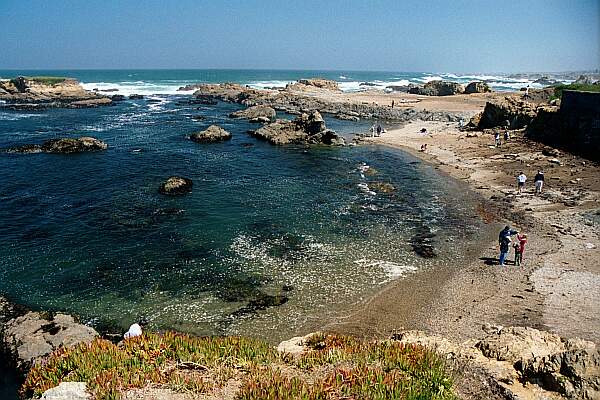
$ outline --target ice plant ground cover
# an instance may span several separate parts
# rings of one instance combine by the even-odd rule
[[[316,333],[306,343],[307,351],[300,355],[280,353],[267,343],[259,340],[235,337],[196,337],[168,332],[163,334],[153,333],[127,340],[117,345],[103,339],[56,351],[41,363],[31,369],[21,390],[23,396],[38,395],[64,381],[84,381],[95,399],[119,399],[128,388],[159,387],[192,394],[209,393],[234,381],[240,384],[235,398],[245,399],[454,399],[451,376],[444,362],[433,353],[422,347],[401,344],[394,341],[365,341],[351,337]]]

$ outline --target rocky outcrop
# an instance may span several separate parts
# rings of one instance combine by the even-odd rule
[[[254,136],[268,141],[272,144],[281,145],[293,143],[298,144],[313,144],[344,145],[344,140],[333,131],[327,129],[324,121],[320,113],[315,111],[309,114],[304,113],[293,120],[287,120],[279,119],[272,123],[264,126],[251,133]]]
[[[600,162],[600,93],[571,91],[572,90],[563,90],[560,106],[542,106],[537,108],[537,113],[528,126],[526,136],[531,139],[556,147],[562,148]]]
[[[229,115],[232,118],[242,118],[247,119],[251,122],[267,123],[275,119],[276,115],[276,111],[272,107],[261,105],[255,105],[257,106],[252,106],[244,110],[234,112]]]
[[[316,89],[323,89],[331,91],[340,91],[337,81],[328,80],[320,78],[312,78],[310,79],[300,79],[295,83],[286,85],[286,90],[293,91],[304,91]]]
[[[193,183],[191,179],[183,177],[177,176],[173,176],[168,178],[165,182],[163,182],[159,188],[159,193],[167,195],[181,195],[186,194],[192,191]]]
[[[248,106],[262,105],[272,107],[273,109],[296,115],[317,111],[346,119],[350,117],[357,118],[405,121],[411,121],[416,119],[455,122],[466,117],[461,113],[438,111],[417,110],[410,108],[393,108],[386,106],[373,104],[349,103],[320,98],[299,92],[284,90],[275,91],[271,90],[260,90],[244,87],[238,84],[227,83],[223,84],[205,84],[195,85],[197,89],[193,96],[199,99],[210,99],[236,103]]]
[[[487,129],[500,126],[504,127],[508,124],[512,129],[519,129],[528,125],[536,115],[536,105],[532,104],[515,97],[506,97],[502,100],[487,102],[483,112],[472,119],[470,125],[474,126],[479,129]]]
[[[0,321],[0,344],[3,350],[22,373],[26,371],[30,366],[42,357],[62,346],[71,346],[81,342],[90,343],[98,334],[94,329],[79,323],[70,315],[62,314],[51,315],[44,313],[25,311],[20,307],[12,305],[5,299],[0,297],[0,313],[3,317]],[[16,308],[19,312],[14,317],[7,319],[6,317],[14,313]]]
[[[39,77],[19,77],[9,80],[0,80],[0,99],[10,105],[21,105],[20,108],[10,107],[17,109],[37,108],[50,107],[71,107],[75,108],[88,107],[94,107],[111,104],[112,102],[109,98],[93,91],[87,91],[81,86],[77,80],[69,78]]]
[[[218,142],[227,140],[231,139],[231,133],[220,127],[216,125],[211,125],[206,130],[199,132],[193,133],[189,136],[191,140],[199,143],[205,143]]]
[[[470,82],[466,87],[464,91],[465,94],[481,93],[485,93],[490,92],[492,91],[486,82],[476,81],[474,82]]]
[[[435,96],[443,96],[459,94],[463,93],[465,90],[464,86],[459,83],[439,80],[435,80],[427,83],[421,87],[419,86],[410,88],[409,93],[422,95]]]
[[[445,338],[420,331],[405,331],[394,334],[391,339],[409,345],[420,345],[439,353],[458,371],[456,389],[459,395],[465,388],[468,394],[473,389],[472,383],[476,382],[480,386],[477,397],[465,396],[465,398],[518,399],[600,399],[600,355],[595,343],[578,339],[566,339],[554,334],[526,327],[504,327],[487,324],[483,326],[482,339],[470,339],[462,343],[455,343]],[[296,338],[279,343],[278,350],[296,357],[309,350],[310,339],[314,334]]]
[[[28,144],[7,149],[6,151],[12,153],[40,153],[65,154],[102,151],[107,149],[108,145],[104,142],[98,139],[91,137],[81,137],[77,138],[66,138],[52,139],[45,142],[41,145],[33,144]]]
[[[552,78],[545,76],[543,76],[533,81],[533,83],[535,83],[544,86],[549,86],[559,84],[560,82]]]
[[[490,384],[497,386],[500,392],[504,393],[504,398],[548,398],[595,399],[600,398],[600,358],[595,343],[576,339],[566,339],[554,334],[525,327],[497,327],[486,324],[484,337],[479,340],[470,340],[460,344],[453,343],[444,338],[428,335],[422,332],[414,331],[404,332],[394,337],[404,343],[419,344],[435,350],[445,356],[466,365],[471,369],[475,367],[483,372],[489,379]]]

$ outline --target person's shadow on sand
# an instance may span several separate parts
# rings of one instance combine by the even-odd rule
[[[499,261],[498,258],[492,257],[480,257],[480,260],[485,261],[483,262],[487,265],[499,265]],[[510,264],[514,265],[514,261],[505,260],[505,264]]]

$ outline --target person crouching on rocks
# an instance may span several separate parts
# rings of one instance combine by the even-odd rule
[[[527,240],[527,235],[525,234],[517,234],[516,238],[517,242],[513,245],[515,252],[515,265],[519,267],[522,262],[522,258]]]

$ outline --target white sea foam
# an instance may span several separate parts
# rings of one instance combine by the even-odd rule
[[[275,80],[271,80],[273,81],[254,81],[246,83],[249,87],[256,89],[265,89],[274,87],[277,88],[283,88],[288,84],[294,83],[296,81]]]
[[[353,262],[364,268],[379,269],[385,274],[388,280],[393,280],[414,272],[418,270],[418,268],[414,266],[410,265],[405,265],[383,260],[378,260],[360,259]]]
[[[48,115],[42,114],[33,114],[29,113],[25,114],[17,113],[6,113],[0,112],[0,120],[9,121],[16,121],[21,119],[32,118],[41,117],[45,117]]]
[[[169,80],[171,81],[145,82],[147,81],[125,81],[116,83],[106,82],[83,82],[82,86],[87,90],[99,89],[99,93],[109,95],[118,94],[127,96],[133,94],[149,95],[158,94],[190,94],[194,92],[190,91],[178,91],[179,87],[187,85],[187,83],[180,81]],[[118,89],[115,91],[105,92],[101,91],[107,89]]]

